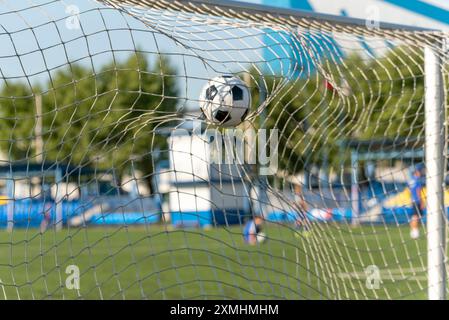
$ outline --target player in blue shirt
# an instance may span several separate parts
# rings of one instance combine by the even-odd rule
[[[409,187],[411,195],[412,204],[413,212],[410,223],[410,229],[411,227],[410,235],[413,240],[419,238],[419,222],[422,217],[424,208],[424,203],[422,195],[422,191],[424,186],[424,164],[417,164],[414,168],[412,176],[409,182]]]
[[[245,225],[244,227],[243,234],[245,243],[252,245],[256,245],[258,241],[257,236],[260,232],[261,234],[263,219],[259,216],[255,216],[254,219],[249,220]]]

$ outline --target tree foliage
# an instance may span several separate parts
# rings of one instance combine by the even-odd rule
[[[69,68],[57,71],[48,83],[35,86],[22,82],[13,82],[5,83],[0,90],[2,127],[0,131],[0,148],[9,154],[10,160],[15,161],[31,159],[36,156],[35,143],[35,129],[39,116],[36,112],[35,96],[40,93],[42,101],[42,115],[43,161],[64,163],[76,166],[88,166],[103,169],[114,168],[118,174],[129,172],[131,166],[142,171],[149,177],[153,169],[152,152],[156,147],[163,148],[166,139],[155,134],[154,129],[165,121],[167,114],[173,114],[176,110],[177,84],[175,78],[175,70],[168,60],[162,57],[151,63],[140,54],[134,54],[124,61],[114,61],[97,70],[81,64],[71,64]]]
[[[381,57],[375,59],[354,55],[347,56],[338,63],[331,63],[324,61],[322,65],[308,74],[303,73],[296,79],[284,84],[274,77],[264,76],[263,80],[267,88],[269,103],[264,113],[260,115],[258,122],[265,128],[279,128],[279,161],[282,168],[292,173],[297,173],[307,164],[321,164],[327,158],[331,165],[339,166],[349,158],[341,146],[341,142],[350,139],[366,140],[371,139],[388,139],[414,137],[423,135],[423,97],[424,93],[422,52],[404,47],[398,47]],[[253,80],[253,100],[257,104],[260,85]],[[254,71],[252,79],[260,80]]]

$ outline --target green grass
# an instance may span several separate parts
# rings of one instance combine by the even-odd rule
[[[41,235],[37,229],[22,230],[16,229],[11,233],[0,231],[0,299],[143,299],[223,298],[232,299],[327,299],[426,298],[426,284],[425,273],[421,270],[426,264],[426,248],[424,236],[416,241],[410,239],[407,227],[385,226],[367,226],[354,228],[336,224],[314,225],[311,236],[298,235],[288,226],[266,225],[265,232],[270,239],[266,244],[253,247],[245,245],[242,240],[240,227],[218,228],[210,230],[188,229],[167,230],[163,226],[66,229],[57,233],[51,230]],[[81,275],[79,292],[65,288],[66,270],[67,265],[78,265]],[[368,265],[375,265],[380,269],[382,282],[378,290],[367,289],[364,271]]]

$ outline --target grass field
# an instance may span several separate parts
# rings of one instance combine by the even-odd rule
[[[426,297],[426,279],[424,269],[426,262],[424,237],[416,241],[410,239],[407,227],[385,226],[374,226],[352,227],[341,225],[315,225],[310,236],[305,237],[287,226],[267,225],[265,231],[270,239],[264,244],[253,248],[243,244],[240,227],[218,228],[210,230],[190,229],[167,230],[162,226],[92,228],[66,229],[57,233],[51,230],[42,235],[35,229],[24,230],[16,229],[11,233],[0,231],[0,299],[143,299],[221,298],[271,299],[404,298],[418,299]],[[364,269],[371,264],[379,268],[382,281],[378,289],[367,289]],[[70,290],[65,287],[67,265],[77,265],[80,270],[80,290]]]

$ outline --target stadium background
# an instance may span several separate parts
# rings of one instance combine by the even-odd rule
[[[51,273],[55,268],[48,260],[44,263],[26,260],[22,263],[23,255],[16,243],[26,243],[26,251],[31,257],[42,255],[42,248],[33,241],[34,228],[39,228],[44,218],[43,212],[49,212],[53,221],[59,226],[79,227],[86,223],[93,228],[89,230],[90,240],[97,243],[98,264],[112,256],[119,266],[123,265],[123,277],[132,278],[135,272],[124,263],[131,256],[122,250],[126,243],[134,245],[148,233],[139,227],[129,234],[120,233],[120,228],[137,225],[144,228],[155,225],[151,230],[153,245],[163,251],[166,239],[161,236],[166,229],[160,225],[206,227],[216,224],[223,225],[235,225],[227,229],[219,229],[210,234],[224,243],[234,245],[241,242],[241,219],[235,219],[241,212],[243,217],[251,216],[250,208],[257,214],[263,214],[268,221],[279,223],[293,223],[296,215],[288,213],[292,209],[267,191],[258,189],[256,193],[260,198],[253,204],[249,200],[237,203],[234,198],[217,200],[219,210],[211,208],[210,204],[199,210],[196,195],[204,191],[210,198],[219,197],[209,185],[203,186],[190,176],[178,185],[174,184],[170,176],[175,162],[184,163],[186,158],[174,156],[171,162],[166,160],[157,163],[153,182],[154,194],[132,173],[122,178],[121,193],[116,195],[116,185],[108,171],[104,173],[105,181],[98,181],[97,189],[83,189],[72,183],[67,183],[64,188],[65,197],[61,200],[53,182],[35,189],[32,185],[33,175],[40,176],[43,170],[54,182],[67,175],[93,177],[89,168],[70,167],[63,164],[47,163],[34,166],[21,163],[10,163],[6,150],[0,150],[0,174],[2,178],[0,206],[0,228],[14,228],[14,239],[6,233],[1,234],[3,244],[14,244],[16,275],[22,267],[30,270],[31,277],[42,274],[37,270],[48,264]],[[277,1],[253,2],[264,4],[364,19],[371,18],[387,22],[449,30],[449,5],[444,1],[431,0],[423,1],[392,0],[388,1]],[[378,168],[367,167],[366,177],[371,180],[370,187],[360,188],[359,206],[367,218],[366,222],[385,223],[394,226],[407,224],[411,211],[411,202],[407,185],[412,161],[422,161],[422,150],[411,150],[414,159],[397,167]],[[306,186],[305,197],[312,210],[307,213],[311,221],[321,220],[351,223],[354,209],[345,200],[344,194],[351,186],[351,181],[346,185],[332,185],[333,197],[326,197],[326,191],[315,192],[319,180],[333,181],[333,177],[322,176],[319,168],[314,167],[297,178]],[[63,252],[64,248],[82,253],[85,249],[81,233],[76,232],[74,236],[70,235],[71,244],[67,245],[64,233],[58,234],[56,244],[48,234],[43,238],[44,247],[56,250],[64,262],[69,260],[69,253]],[[187,229],[186,233],[173,233],[172,240],[175,247],[184,248],[200,246],[203,240],[201,233]],[[156,297],[191,297],[195,295],[194,287],[185,286],[185,292],[177,292],[174,284],[173,289],[154,291]],[[293,247],[272,243],[273,248],[282,256],[301,258]],[[191,141],[191,137],[165,135],[171,142],[173,151]],[[401,241],[405,226],[400,226],[392,235],[381,240],[386,244],[390,241]],[[424,242],[418,244],[406,243],[407,250],[418,255],[424,251]],[[163,257],[157,262],[161,268],[173,268],[173,260],[169,257]],[[189,96],[197,96],[203,83],[199,81],[189,86]],[[273,270],[281,268],[282,258],[274,262],[266,257],[258,262],[262,265],[272,262],[276,265]],[[283,268],[299,275],[307,272],[292,264]],[[11,281],[8,268],[2,268],[0,274],[3,282]],[[194,200],[187,198],[180,201],[179,190],[195,195]],[[413,279],[420,279],[419,266],[412,265]],[[192,258],[186,253],[176,259],[180,264]],[[110,297],[119,297],[125,291],[112,289]],[[356,241],[355,247],[363,247],[364,241],[371,241],[368,237]],[[84,55],[81,48],[73,48],[73,57]],[[282,292],[282,286],[277,294],[282,297],[295,296],[290,292]],[[27,278],[19,276],[17,281],[27,288]],[[370,52],[369,45],[362,40],[357,44]],[[210,263],[206,257],[197,257],[196,262]],[[113,235],[105,237],[112,242],[104,242],[104,234],[110,231]],[[170,199],[174,186],[178,191],[174,199]],[[225,250],[224,255],[233,256],[232,248]],[[224,263],[221,257],[215,257],[215,264]],[[196,107],[193,103],[185,106],[194,112]],[[183,124],[188,130],[195,124],[187,122]],[[130,297],[140,296],[134,287]],[[184,204],[174,209],[170,202]],[[376,177],[391,178],[377,183]],[[276,276],[274,272],[266,274],[267,279]],[[311,293],[310,297],[321,297],[321,293]],[[322,199],[338,199],[324,204]],[[45,293],[44,284],[36,292]],[[97,263],[87,262],[89,257],[85,256],[84,265]],[[249,258],[243,264],[251,265],[253,261]],[[183,278],[193,274],[184,270]],[[168,272],[166,278],[179,276]],[[99,225],[114,229],[96,229]],[[295,241],[294,233],[289,234],[290,240]],[[446,203],[449,203],[449,193],[446,191]],[[185,171],[193,171],[194,164]],[[401,273],[407,266],[399,266]],[[170,51],[172,47],[168,46],[162,49]],[[25,298],[31,294],[25,289]],[[358,157],[367,156],[361,151]],[[14,224],[10,225],[12,212]],[[389,284],[391,289],[395,286],[394,282]],[[237,183],[231,178],[230,185]],[[136,251],[145,250],[136,246]],[[10,261],[3,266],[12,266]],[[260,286],[269,286],[262,281]],[[189,68],[198,67],[193,63]],[[269,203],[265,207],[259,203]],[[247,270],[248,275],[255,271]],[[282,231],[273,229],[273,233]],[[412,286],[420,287],[419,283]]]

